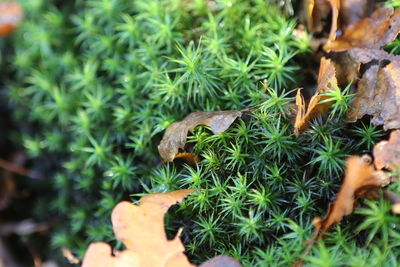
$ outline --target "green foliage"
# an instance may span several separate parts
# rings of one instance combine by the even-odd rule
[[[215,254],[222,253],[236,257],[246,266],[289,266],[299,257],[312,230],[310,224],[313,217],[321,215],[339,187],[345,156],[368,151],[382,135],[382,130],[368,124],[352,126],[345,124],[342,119],[351,97],[348,89],[335,88],[328,96],[334,105],[328,119],[319,118],[312,122],[310,130],[300,137],[293,136],[289,105],[294,100],[292,88],[296,88],[302,73],[298,56],[308,52],[308,37],[299,38],[291,34],[297,23],[285,17],[275,5],[285,2],[284,9],[288,14],[292,10],[287,1],[242,0],[226,1],[203,1],[165,0],[129,1],[125,0],[57,1],[31,0],[22,2],[27,18],[14,38],[15,54],[9,61],[15,72],[16,79],[8,85],[10,102],[15,109],[15,117],[20,123],[21,134],[20,139],[29,155],[53,162],[51,176],[54,195],[50,195],[51,213],[59,217],[51,243],[54,250],[66,245],[81,257],[89,242],[102,240],[115,243],[109,219],[111,210],[118,201],[153,192],[164,192],[182,188],[201,188],[170,214],[167,229],[184,226],[183,240],[187,245],[190,258],[197,263]],[[327,239],[325,244],[317,245],[308,259],[312,266],[332,266],[341,262],[361,266],[366,262],[380,263],[385,256],[388,266],[396,266],[400,254],[394,237],[400,234],[395,225],[400,219],[388,213],[384,199],[377,204],[369,203],[358,211],[366,219],[359,229],[359,243],[355,244],[354,227],[358,223],[356,216],[352,216]],[[252,112],[240,119],[224,133],[214,135],[205,127],[197,127],[187,140],[203,161],[196,167],[174,164],[162,164],[156,148],[164,130],[172,123],[195,111],[238,109],[251,108]]]

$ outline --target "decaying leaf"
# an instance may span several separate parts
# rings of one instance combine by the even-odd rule
[[[395,13],[393,8],[379,8],[373,12],[371,16],[360,20],[349,25],[345,30],[343,35],[335,39],[330,38],[324,48],[327,52],[332,51],[336,52],[348,50],[354,48],[359,48],[378,49],[384,45],[394,40],[400,31],[400,12],[398,9]]]
[[[392,205],[392,212],[396,214],[400,214],[400,195],[398,195],[394,193],[389,191],[385,191],[384,194],[385,198],[389,199],[391,201]]]
[[[327,19],[331,13],[331,24],[329,38],[330,39],[334,40],[336,36],[337,27],[339,12],[340,4],[340,0],[308,0],[308,26],[311,31],[321,32],[324,27],[323,21]]]
[[[317,116],[325,113],[331,106],[330,102],[320,103],[328,98],[322,95],[332,89],[333,85],[337,85],[337,82],[335,74],[335,68],[330,59],[322,58],[321,60],[318,78],[318,85],[317,89],[315,93],[310,100],[307,110],[305,107],[305,102],[300,89],[297,91],[296,100],[296,104],[298,109],[295,121],[294,127],[294,131],[295,135],[298,135],[304,131],[309,125],[311,120]]]
[[[92,243],[89,247],[83,260],[82,267],[105,267],[122,266],[141,267],[154,266],[185,267],[192,266],[183,252],[185,248],[179,238],[179,234],[172,240],[167,239],[164,227],[164,215],[171,206],[183,200],[186,196],[195,191],[194,189],[187,189],[166,193],[152,194],[145,196],[140,199],[140,207],[129,202],[120,202],[114,209],[112,213],[112,225],[117,239],[122,241],[126,247],[126,250],[114,252],[115,256],[113,256],[111,248],[108,244],[100,242]]]
[[[240,267],[242,266],[239,262],[232,258],[224,255],[220,255],[222,256],[217,256],[201,264],[199,267]]]
[[[358,60],[356,60],[346,51],[347,52],[332,53],[331,55],[331,59],[336,71],[336,75],[337,81],[339,86],[346,86],[350,83],[354,83],[354,82],[358,81],[360,75],[359,72],[361,64]]]
[[[352,59],[357,61],[357,62],[365,64],[375,60],[378,62],[385,60],[386,61],[400,61],[400,56],[398,56],[390,54],[383,50],[379,49],[372,49],[358,48],[354,48],[349,50],[348,49],[348,53]]]
[[[181,159],[185,161],[188,164],[192,166],[196,166],[200,161],[199,157],[194,153],[189,153],[183,152],[185,153],[178,153],[175,157],[175,159]]]
[[[391,132],[390,137],[388,141],[385,140],[380,142],[374,146],[373,153],[375,160],[375,165],[377,169],[387,169],[391,171],[400,171],[400,130],[396,130]]]
[[[20,6],[17,2],[11,1],[3,1],[5,2],[0,2],[0,36],[6,36],[12,33],[18,26],[21,22],[23,17],[23,12]]]
[[[400,128],[400,62],[395,61],[382,68],[380,66],[376,65],[371,66],[364,74],[361,80],[359,81],[356,96],[351,104],[351,108],[348,114],[349,121],[354,121],[366,115],[372,115],[373,117],[372,122],[376,125],[383,125],[384,129],[395,129]]]
[[[92,243],[87,250],[82,263],[82,267],[181,267],[193,267],[196,265],[191,264],[184,253],[185,248],[179,238],[181,229],[173,240],[167,239],[164,227],[164,215],[172,205],[180,202],[188,195],[197,189],[184,189],[166,193],[156,193],[145,196],[140,199],[140,206],[131,203],[126,201],[120,202],[114,209],[111,216],[114,232],[117,239],[123,242],[126,248],[124,251],[112,251],[111,246],[105,243],[101,242]],[[226,256],[219,256],[204,263],[203,267],[242,267],[237,261]]]
[[[341,4],[339,12],[339,16],[340,26],[342,28],[344,28],[351,24],[356,22],[363,18],[368,17],[371,12],[373,7],[374,7],[376,1],[374,0],[341,0]]]
[[[375,170],[371,157],[367,155],[361,156],[352,156],[347,159],[345,176],[340,190],[335,201],[329,205],[327,213],[323,219],[317,218],[314,219],[313,224],[316,228],[314,239],[318,236],[322,235],[327,231],[335,224],[341,221],[343,217],[352,213],[356,196],[365,196],[366,191],[373,191],[378,188],[387,185],[390,181],[389,177]]]
[[[170,125],[166,131],[158,147],[159,152],[162,158],[166,161],[171,162],[179,152],[179,148],[183,150],[186,143],[187,136],[190,131],[194,130],[194,128],[200,125],[204,125],[209,126],[211,130],[214,134],[218,134],[223,132],[229,128],[236,118],[241,116],[243,112],[231,110],[229,111],[199,112],[195,112],[190,114],[184,119],[182,121],[176,122]]]

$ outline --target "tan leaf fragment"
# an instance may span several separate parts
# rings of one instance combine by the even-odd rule
[[[211,130],[215,135],[223,132],[229,128],[236,118],[242,115],[241,111],[230,110],[228,111],[200,112],[195,112],[190,114],[181,121],[173,123],[168,127],[158,147],[159,152],[162,158],[166,161],[171,162],[179,152],[179,149],[184,149],[189,131],[193,131],[195,127],[202,125],[209,126]]]
[[[232,258],[224,255],[220,255],[222,256],[217,256],[201,264],[199,267],[240,267],[242,266],[239,262]]]
[[[380,175],[376,175],[374,166],[371,157],[367,155],[362,156],[352,156],[347,159],[345,176],[340,190],[335,201],[329,205],[327,213],[323,219],[317,218],[314,219],[313,223],[316,229],[317,235],[323,234],[331,228],[331,226],[341,221],[343,217],[352,213],[354,206],[355,196],[359,195],[366,187],[370,191],[382,186],[388,185],[388,180],[382,180]]]
[[[321,58],[319,73],[318,78],[318,85],[317,89],[315,93],[310,100],[309,104],[306,111],[305,102],[303,97],[301,93],[301,89],[298,89],[296,97],[296,104],[298,109],[294,125],[294,131],[295,135],[298,135],[307,129],[312,119],[320,115],[325,113],[330,108],[331,104],[330,102],[320,103],[329,97],[321,95],[332,89],[333,85],[337,85],[337,81],[335,72],[335,68],[330,59]]]
[[[383,50],[379,49],[372,49],[358,48],[354,48],[349,50],[348,49],[348,54],[355,60],[356,60],[360,63],[366,64],[374,60],[379,61],[385,60],[390,61],[400,61],[400,56],[398,56],[390,54]]]
[[[89,247],[84,257],[82,267],[150,267],[190,267],[194,266],[188,260],[184,252],[185,248],[179,238],[180,231],[174,239],[170,240],[167,239],[164,227],[164,215],[171,206],[183,200],[186,196],[195,191],[195,189],[187,189],[164,193],[151,194],[140,198],[140,206],[125,201],[118,204],[114,209],[112,213],[112,222],[115,235],[117,239],[122,241],[127,249],[123,251],[116,251],[113,257],[111,246],[102,242],[92,243]]]
[[[0,37],[2,36],[6,36],[14,32],[21,22],[23,18],[23,12],[20,6],[17,2],[11,1],[3,1],[5,2],[0,2]]]
[[[354,99],[351,104],[351,108],[348,114],[348,121],[355,121],[365,115],[373,115],[372,123],[376,125],[383,125],[384,129],[395,129],[400,128],[400,62],[393,62],[382,68],[377,65],[371,66],[364,74],[358,84],[356,97]]]
[[[185,161],[188,164],[192,166],[196,166],[200,161],[199,157],[194,153],[189,153],[183,152],[185,153],[178,153],[175,157],[175,159],[181,159]]]
[[[375,165],[377,169],[387,169],[390,171],[400,171],[400,130],[395,130],[391,132],[390,137],[388,141],[385,140],[380,142],[374,146],[373,153],[375,160]]]
[[[394,13],[393,8],[386,7],[388,8],[379,8],[373,12],[371,16],[360,20],[348,26],[345,30],[342,36],[335,39],[329,39],[327,43],[324,47],[324,50],[338,52],[348,50],[354,48],[359,48],[378,49],[384,45],[394,40],[400,31],[400,11],[398,10]]]
[[[338,20],[340,4],[340,0],[308,0],[307,12],[308,16],[308,26],[310,30],[317,32],[321,32],[324,27],[323,21],[327,19],[331,13],[331,24],[329,38],[330,40],[334,40],[336,36],[336,32],[338,27]]]

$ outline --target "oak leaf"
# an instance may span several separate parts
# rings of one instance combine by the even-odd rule
[[[400,62],[395,61],[382,68],[378,65],[374,65],[367,69],[362,78],[359,82],[357,88],[356,96],[351,104],[351,108],[348,114],[348,121],[355,121],[365,115],[373,115],[372,123],[376,125],[383,125],[384,129],[395,129],[400,128]]]
[[[396,130],[391,132],[390,137],[388,141],[385,140],[380,142],[374,146],[373,153],[375,160],[375,165],[377,169],[387,169],[391,171],[400,171],[400,130]]]
[[[324,48],[328,52],[332,51],[337,52],[348,50],[354,48],[359,48],[378,49],[384,45],[394,40],[400,31],[400,11],[398,10],[394,12],[393,8],[379,8],[373,12],[371,16],[360,20],[349,25],[345,30],[342,36],[335,39],[330,38]]]
[[[335,73],[335,68],[330,59],[323,58],[321,58],[319,73],[318,78],[318,85],[317,89],[315,93],[310,100],[310,101],[306,110],[304,98],[301,93],[301,89],[298,89],[296,97],[297,113],[294,125],[294,131],[295,135],[298,135],[304,131],[309,125],[312,119],[320,115],[325,113],[330,108],[331,104],[330,102],[324,102],[329,98],[323,94],[331,90],[334,85],[337,85],[337,81]]]
[[[6,36],[12,33],[18,26],[21,22],[23,18],[23,12],[20,6],[17,2],[11,1],[3,1],[5,2],[0,2],[0,36]]]
[[[355,196],[366,196],[368,193],[376,191],[377,188],[388,185],[390,181],[389,176],[385,175],[381,172],[375,170],[371,157],[367,155],[361,156],[351,156],[346,161],[346,167],[345,176],[342,185],[335,201],[329,205],[327,213],[323,219],[317,218],[314,219],[313,224],[315,227],[315,237],[323,235],[327,231],[335,224],[341,221],[343,217],[352,213],[354,206]]]
[[[125,201],[118,204],[114,209],[112,213],[112,222],[114,231],[116,238],[124,243],[126,250],[114,252],[113,257],[111,246],[102,242],[93,243],[89,246],[82,263],[82,267],[118,267],[124,266],[129,267],[187,267],[194,266],[188,260],[186,256],[183,252],[185,248],[179,238],[179,232],[173,240],[168,240],[164,228],[164,215],[171,206],[183,200],[186,196],[195,191],[195,189],[187,189],[164,193],[152,194],[145,196],[140,199],[140,206]]]
[[[198,112],[191,113],[181,121],[173,123],[168,127],[158,147],[159,153],[164,160],[170,162],[175,158],[179,151],[184,149],[189,131],[193,131],[195,127],[202,125],[209,126],[211,130],[215,135],[223,132],[229,128],[236,118],[242,115],[241,111],[230,110],[228,111]]]

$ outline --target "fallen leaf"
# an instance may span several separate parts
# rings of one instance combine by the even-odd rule
[[[317,239],[323,237],[326,232],[335,224],[341,221],[343,217],[352,213],[354,208],[355,200],[355,196],[366,197],[377,197],[377,188],[388,185],[390,182],[390,177],[382,171],[376,171],[373,164],[372,159],[369,155],[365,155],[361,156],[352,156],[346,159],[345,176],[339,192],[335,201],[330,203],[325,217],[322,219],[318,217],[313,219],[313,223],[315,230],[313,235],[307,242],[307,246],[303,254],[305,257],[311,250],[313,245]],[[302,266],[304,261],[303,259],[298,259],[293,265],[293,267],[298,267]]]
[[[189,131],[193,131],[196,126],[203,125],[209,126],[211,130],[215,135],[223,132],[229,128],[236,118],[242,115],[241,111],[229,110],[231,111],[198,112],[195,112],[190,114],[181,121],[173,123],[168,127],[158,147],[159,153],[164,160],[171,163],[178,153],[180,149],[184,149],[187,137]]]
[[[314,239],[318,236],[322,235],[327,231],[335,224],[341,221],[343,217],[352,213],[354,206],[355,196],[365,195],[365,190],[372,191],[380,187],[385,186],[389,183],[389,176],[383,176],[381,172],[376,172],[371,157],[367,155],[361,156],[352,156],[347,159],[345,176],[340,190],[335,201],[329,205],[327,213],[323,219],[319,218],[315,218],[313,222],[315,229]]]
[[[192,166],[196,166],[200,161],[200,160],[196,154],[194,153],[189,153],[183,152],[185,153],[178,153],[175,157],[175,159],[181,159],[185,161],[188,164]]]
[[[361,19],[369,16],[375,4],[375,0],[341,0],[340,10],[339,11],[339,15],[340,27],[343,28],[347,27],[347,26],[360,20]]]
[[[114,231],[116,238],[124,243],[126,250],[116,252],[113,257],[111,248],[108,244],[100,242],[92,243],[89,247],[84,257],[82,267],[88,267],[92,266],[95,267],[129,266],[134,267],[160,266],[181,267],[194,266],[188,260],[184,252],[185,248],[179,238],[179,232],[176,237],[172,240],[167,239],[164,227],[164,215],[171,206],[181,201],[188,195],[195,191],[195,189],[187,189],[164,193],[151,194],[140,198],[140,206],[125,201],[118,204],[114,209],[111,216]]]
[[[156,193],[141,197],[139,206],[126,201],[120,202],[114,209],[111,216],[114,232],[117,239],[123,242],[126,248],[124,251],[112,251],[111,245],[101,242],[96,242],[91,244],[87,250],[82,263],[82,267],[173,267],[193,267],[196,265],[191,264],[184,253],[185,248],[179,238],[181,232],[181,228],[173,240],[167,239],[164,227],[164,215],[172,205],[180,202],[188,195],[197,189],[184,189],[166,193]],[[230,257],[224,256],[218,256],[200,265],[203,267],[241,267],[240,263]]]
[[[359,61],[354,59],[347,51],[345,52],[332,53],[331,58],[332,62],[334,65],[336,71],[336,75],[337,81],[339,86],[346,86],[350,83],[354,83],[359,80],[359,76],[360,76],[359,72],[360,68],[361,65]]]
[[[383,50],[379,49],[372,49],[358,48],[354,48],[349,50],[348,49],[348,53],[353,60],[355,60],[360,63],[366,64],[374,60],[379,61],[384,61],[382,60],[391,61],[400,61],[400,56],[392,55]]]
[[[232,258],[224,255],[220,255],[222,256],[217,256],[201,264],[199,267],[240,267],[242,266],[239,262]]]
[[[378,65],[374,65],[367,69],[362,78],[358,84],[356,95],[351,104],[351,107],[348,114],[348,120],[351,122],[355,121],[365,115],[373,115],[372,123],[376,125],[383,125],[384,129],[395,129],[400,128],[400,62],[393,62],[382,68]]]
[[[15,31],[15,30],[21,22],[23,18],[23,12],[20,6],[17,2],[11,1],[3,1],[5,2],[0,2],[0,36],[6,36],[10,34]]]
[[[393,8],[388,7],[386,8],[379,8],[373,12],[371,16],[360,20],[349,25],[345,30],[342,36],[335,39],[330,38],[324,48],[328,52],[332,51],[337,52],[348,50],[354,48],[361,48],[378,49],[384,45],[394,40],[400,31],[400,10],[396,10],[395,14]]]
[[[322,95],[332,89],[333,85],[337,85],[337,80],[335,74],[335,68],[330,59],[323,58],[321,58],[319,73],[318,78],[318,85],[317,89],[315,93],[310,100],[309,104],[306,111],[305,102],[300,89],[297,91],[296,100],[296,104],[298,109],[294,125],[294,131],[295,135],[298,135],[304,131],[309,125],[312,119],[320,115],[325,113],[330,108],[331,104],[330,102],[320,103],[329,97]]]
[[[331,13],[331,24],[329,38],[330,40],[334,40],[336,36],[340,4],[340,0],[308,0],[308,26],[311,31],[320,32],[324,29],[324,25],[323,21],[327,19]]]
[[[373,153],[375,160],[375,165],[377,169],[386,169],[390,171],[400,171],[400,130],[396,130],[391,132],[390,137],[388,141],[385,140],[380,142],[374,146]]]
[[[385,191],[384,194],[385,197],[391,201],[392,205],[392,212],[396,214],[400,214],[400,195],[398,195],[394,193],[389,191]]]

